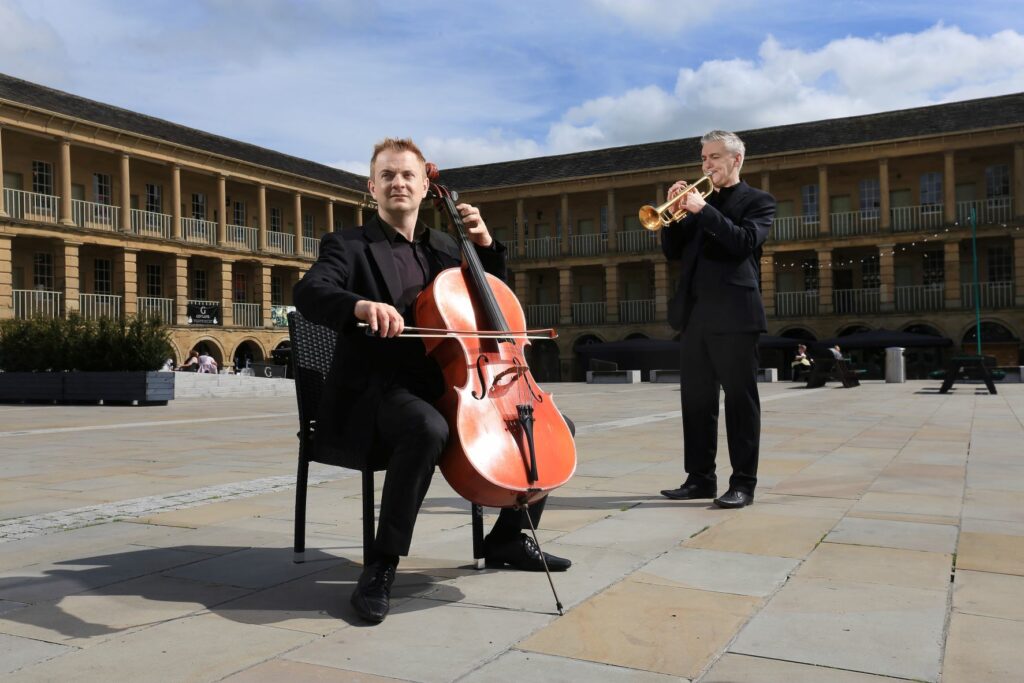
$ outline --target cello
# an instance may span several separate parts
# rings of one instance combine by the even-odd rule
[[[568,481],[576,469],[576,453],[573,437],[551,394],[539,388],[524,359],[527,342],[525,314],[514,293],[503,281],[485,272],[455,206],[455,194],[436,182],[439,176],[436,165],[428,164],[429,193],[454,230],[464,259],[461,266],[443,270],[420,294],[414,304],[417,326],[460,331],[456,335],[423,339],[427,351],[441,368],[445,381],[445,392],[435,405],[449,423],[450,439],[439,464],[443,475],[456,492],[474,504],[496,507],[525,507]]]

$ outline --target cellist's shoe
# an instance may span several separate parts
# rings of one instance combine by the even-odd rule
[[[519,538],[497,544],[491,543],[485,538],[485,565],[492,568],[510,568],[525,571],[544,571],[544,561],[546,561],[549,570],[555,572],[567,570],[571,565],[571,560],[546,553],[541,557],[542,552],[532,538],[525,534],[521,534]]]
[[[396,564],[388,561],[380,561],[369,564],[365,567],[351,596],[350,601],[358,615],[364,620],[374,623],[382,622],[389,612],[391,587],[395,579],[396,573]]]

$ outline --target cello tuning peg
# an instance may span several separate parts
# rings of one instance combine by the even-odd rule
[[[427,162],[425,166],[428,179],[435,181],[439,178],[440,174],[439,168],[432,162]]]

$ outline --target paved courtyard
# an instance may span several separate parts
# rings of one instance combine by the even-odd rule
[[[361,560],[360,479],[341,469],[315,466],[310,490],[307,562],[294,564],[291,550],[297,427],[294,402],[288,398],[178,399],[166,407],[0,406],[0,675],[13,681],[510,681],[695,681],[720,683],[938,681],[945,683],[1020,680],[1024,653],[1024,385],[1001,385],[995,397],[978,385],[958,384],[950,395],[935,394],[938,382],[866,383],[855,389],[762,383],[763,431],[759,489],[753,507],[726,512],[702,502],[670,502],[657,493],[683,481],[677,386],[551,384],[560,408],[578,424],[578,474],[552,497],[539,532],[546,550],[573,559],[572,570],[553,577],[566,614],[559,617],[544,575],[472,569],[469,507],[437,475],[419,520],[411,556],[401,562],[392,613],[379,627],[360,624],[347,603]],[[720,459],[721,491],[729,472],[723,432]]]

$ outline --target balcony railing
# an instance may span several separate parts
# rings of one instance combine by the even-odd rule
[[[61,197],[7,188],[3,188],[4,195],[5,209],[11,218],[41,222],[56,222],[58,218],[58,208]]]
[[[865,210],[861,211],[854,211],[834,213],[830,213],[830,224],[832,235],[839,237],[844,237],[876,233],[879,229],[879,215],[877,210]]]
[[[935,204],[922,205],[895,207],[891,208],[891,224],[894,232],[909,232],[924,229],[940,227],[944,222],[942,205]]]
[[[235,327],[244,327],[255,328],[262,327],[262,318],[261,305],[253,303],[233,303],[233,322]]]
[[[131,231],[136,234],[161,237],[170,239],[171,235],[171,230],[172,216],[166,214],[146,211],[135,209],[131,209],[130,217],[131,225]]]
[[[642,323],[653,322],[655,318],[655,302],[652,298],[643,300],[625,300],[619,302],[619,321],[623,323]]]
[[[571,303],[572,319],[575,324],[604,324],[606,316],[606,302],[590,302],[586,303]]]
[[[776,316],[783,317],[800,317],[817,315],[819,306],[819,294],[818,289],[794,292],[776,292]]]
[[[41,290],[16,290],[12,290],[13,298],[14,317],[18,319],[24,319],[36,317],[53,318],[59,318],[62,314],[61,300],[63,296],[61,292]]]
[[[898,286],[894,288],[896,310],[902,312],[943,310],[944,306],[944,283],[935,283],[934,284],[910,286]]]
[[[962,227],[970,224],[971,209],[975,211],[977,223],[982,224],[1004,223],[1010,221],[1013,217],[1012,197],[1007,196],[978,200],[957,202],[956,206],[957,212],[957,221]]]
[[[235,246],[240,246],[251,251],[256,251],[258,247],[258,229],[254,228],[237,225],[226,225],[226,239],[227,243]]]
[[[1014,281],[992,281],[994,282],[961,283],[962,304],[964,308],[975,308],[975,293],[979,298],[981,307],[989,309],[996,308],[1011,308],[1014,304]]]
[[[190,218],[182,218],[182,230],[183,236],[186,241],[215,245],[217,241],[217,223],[200,219]]]
[[[813,239],[817,237],[819,232],[819,221],[817,216],[789,216],[791,217],[774,218],[773,223],[773,241],[787,241],[807,239]]]
[[[175,324],[174,313],[175,303],[174,299],[169,298],[149,297],[138,297],[137,302],[138,317],[157,317],[165,323],[171,325]]]
[[[599,233],[591,234],[572,235],[570,246],[573,255],[584,256],[598,255],[607,252],[607,236]]]
[[[859,289],[833,289],[833,309],[836,314],[853,314],[876,313],[880,310],[880,290],[876,288],[863,288]]]
[[[267,246],[269,250],[288,255],[294,254],[294,234],[272,231],[267,231]]]
[[[72,199],[72,219],[76,226],[85,228],[112,231],[116,231],[119,226],[119,207],[111,205]]]
[[[79,305],[80,313],[84,318],[92,320],[104,317],[117,319],[121,317],[121,307],[122,297],[117,295],[83,293],[80,294]]]
[[[310,237],[302,237],[302,244],[303,254],[309,256],[316,258],[319,254],[319,248],[320,242],[318,238]]]
[[[617,246],[619,252],[626,253],[633,253],[655,251],[660,250],[660,239],[657,232],[646,230],[623,231],[617,234],[618,243]]]
[[[554,237],[543,237],[541,238],[533,238],[524,240],[526,253],[526,258],[534,259],[539,258],[554,258],[560,255],[560,246],[561,242],[560,238]]]
[[[548,327],[558,325],[560,317],[559,304],[541,304],[539,305],[529,305],[524,308],[529,326],[534,327]]]

